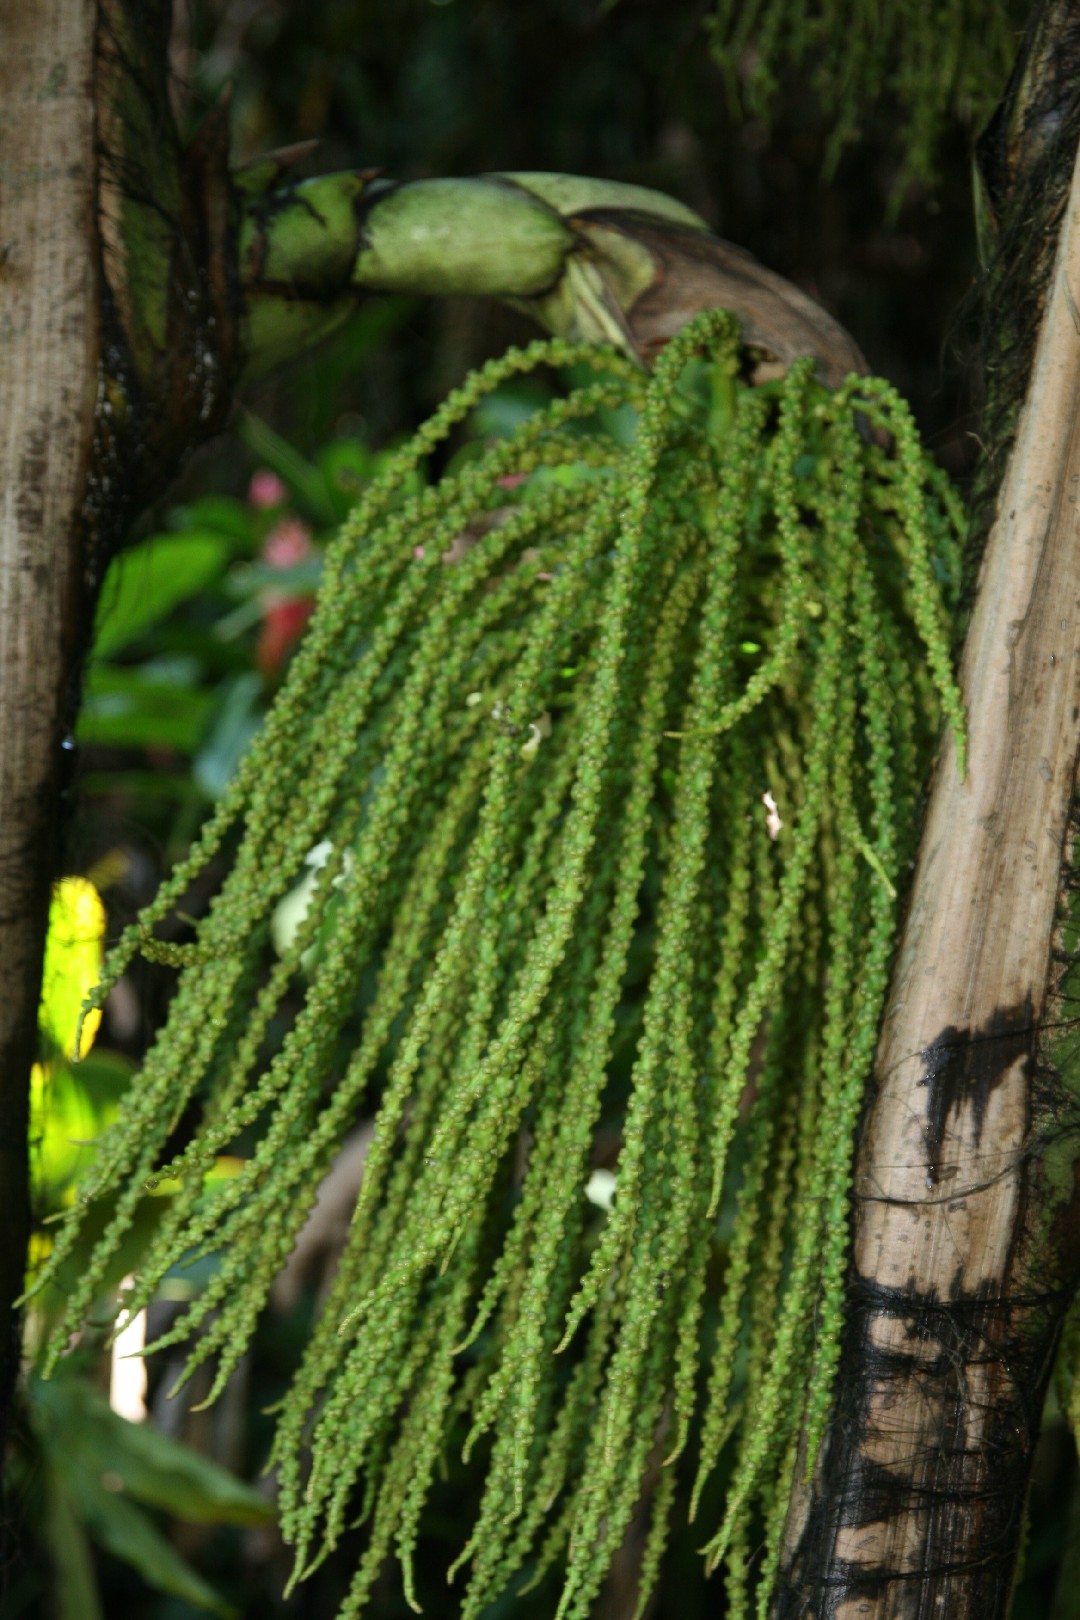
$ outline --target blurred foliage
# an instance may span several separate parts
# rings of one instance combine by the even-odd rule
[[[84,814],[76,834],[94,846],[90,875],[65,877],[57,886],[50,918],[41,1014],[43,1057],[32,1078],[33,1198],[38,1224],[31,1262],[48,1252],[49,1217],[69,1202],[134,1073],[151,1014],[118,1036],[118,1007],[106,1013],[106,1046],[91,1047],[102,1015],[90,1012],[75,1043],[84,1000],[99,974],[106,923],[100,885],[115,918],[156,879],[158,864],[182,849],[250,741],[306,620],[321,568],[320,542],[339,523],[382,458],[355,439],[335,441],[310,462],[264,423],[248,416],[240,428],[256,472],[246,498],[206,493],[168,512],[165,529],[134,544],[115,559],[101,593],[77,734]],[[108,1356],[93,1333],[79,1356],[47,1384],[30,1373],[17,1473],[31,1503],[44,1559],[24,1577],[28,1613],[51,1611],[58,1620],[97,1620],[121,1602],[150,1603],[153,1616],[242,1612],[218,1590],[231,1588],[242,1605],[234,1550],[212,1584],[177,1549],[175,1523],[251,1527],[274,1519],[272,1501],[178,1438],[116,1414],[97,1387]],[[160,1199],[147,1197],[101,1302],[100,1321],[111,1320],[117,1290],[155,1228]],[[63,1286],[36,1302],[26,1324],[32,1356],[65,1292]],[[217,1265],[212,1257],[199,1272],[176,1277],[167,1291],[173,1300],[187,1297]],[[159,1608],[147,1588],[169,1595],[169,1607]],[[140,856],[159,846],[150,871]]]
[[[110,567],[100,599],[76,737],[84,756],[83,791],[124,797],[129,811],[163,834],[168,858],[184,846],[210,803],[222,792],[259,723],[289,651],[302,630],[320,574],[320,544],[344,517],[381,458],[355,437],[334,440],[309,461],[258,417],[246,415],[239,434],[251,451],[257,474],[248,499],[205,493],[166,513],[167,528],[123,550]]]
[[[31,1376],[26,1393],[37,1450],[35,1486],[43,1495],[43,1538],[55,1571],[53,1599],[59,1620],[98,1620],[108,1612],[100,1595],[89,1544],[96,1542],[157,1590],[200,1610],[228,1618],[238,1612],[180,1555],[147,1509],[155,1509],[187,1522],[251,1526],[273,1519],[273,1507],[269,1500],[187,1446],[148,1426],[117,1415],[85,1374],[67,1369],[46,1383]]]

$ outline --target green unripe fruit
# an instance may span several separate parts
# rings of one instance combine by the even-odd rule
[[[644,1556],[647,1582],[658,1572],[669,1513],[696,1472],[692,1505],[725,1449],[732,1455],[727,1511],[706,1549],[745,1598],[751,1517],[766,1504],[767,1583],[801,1421],[820,1429],[838,1344],[850,1140],[873,1049],[915,803],[942,709],[963,730],[936,571],[955,582],[958,551],[940,480],[924,459],[904,406],[884,385],[856,378],[829,395],[807,361],[758,391],[741,383],[735,322],[714,310],[679,333],[649,379],[615,352],[542,342],[471,377],[377,479],[329,551],[318,608],[273,712],[195,849],[110,957],[105,982],[115,981],[235,827],[238,848],[139,1082],[84,1191],[116,1209],[56,1335],[54,1361],[94,1300],[151,1176],[175,1186],[128,1306],[144,1305],[180,1254],[212,1250],[219,1268],[162,1344],[193,1339],[190,1368],[216,1355],[215,1393],[237,1362],[340,1141],[380,1100],[358,1204],[336,1278],[281,1411],[275,1448],[283,1525],[303,1574],[367,1504],[371,1536],[341,1615],[358,1614],[387,1554],[396,1550],[413,1603],[411,1564],[433,1471],[450,1435],[491,1447],[461,1613],[475,1620],[526,1565],[564,1567],[560,1618],[584,1620],[630,1520],[657,1444],[667,1460]],[[500,382],[535,365],[591,367],[592,379],[433,486],[416,477],[426,455]],[[318,845],[328,849],[303,918],[273,958],[269,920]],[[246,1131],[257,1141],[239,1174],[208,1189],[204,1173]],[[170,1132],[200,1086],[207,1099],[196,1139],[170,1162]],[[610,1209],[594,1190],[602,1143],[619,1142]],[[41,1286],[75,1243],[85,1204],[62,1234]],[[691,1477],[674,1481],[705,1388]]]

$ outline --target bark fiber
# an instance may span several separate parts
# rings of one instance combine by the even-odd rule
[[[186,151],[180,144],[167,96],[168,0],[0,0],[0,761],[0,1272],[0,1456],[18,1369],[19,1321],[13,1302],[22,1293],[29,1222],[27,1175],[28,1080],[37,1052],[37,1015],[50,890],[59,869],[61,820],[84,655],[101,578],[132,517],[165,489],[186,453],[221,427],[237,368],[224,107]]]
[[[878,1051],[856,1168],[848,1314],[833,1417],[809,1484],[799,1470],[787,1525],[782,1577],[772,1610],[775,1620],[996,1620],[1007,1613],[1031,1457],[1061,1320],[1080,1274],[1075,1153],[1080,1079],[1075,1062],[1059,1065],[1060,970],[1071,902],[1074,791],[1080,728],[1080,162],[1075,171],[1024,407],[985,556],[961,670],[969,727],[967,777],[959,780],[952,743],[939,763]]]
[[[0,493],[0,982],[0,1301],[0,1412],[5,1411],[18,1364],[18,1322],[11,1303],[21,1291],[27,1235],[27,1077],[36,1054],[38,990],[51,878],[54,874],[63,737],[73,699],[70,678],[79,611],[82,510],[93,438],[98,374],[98,291],[95,267],[93,54],[95,11],[89,0],[0,0]]]

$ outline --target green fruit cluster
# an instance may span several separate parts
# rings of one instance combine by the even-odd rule
[[[852,1132],[870,1070],[919,794],[942,714],[963,740],[947,627],[958,566],[955,501],[924,456],[907,410],[888,385],[856,376],[830,394],[799,361],[783,380],[754,390],[741,381],[737,323],[718,310],[698,317],[667,346],[651,379],[614,351],[541,341],[470,377],[373,483],[330,550],[314,621],[254,748],[189,856],[111,953],[98,1002],[139,951],[182,966],[169,1016],[49,1262],[54,1271],[95,1205],[109,1218],[53,1347],[54,1360],[86,1313],[151,1181],[174,1188],[127,1309],[141,1308],[179,1257],[217,1253],[214,1278],[160,1343],[191,1341],[190,1369],[216,1356],[215,1395],[238,1362],[344,1134],[374,1112],[375,1132],[347,1244],[277,1424],[281,1516],[303,1575],[362,1514],[371,1530],[342,1616],[358,1615],[387,1555],[396,1552],[413,1602],[411,1562],[433,1473],[449,1444],[487,1458],[478,1518],[460,1558],[467,1620],[524,1576],[562,1567],[561,1620],[584,1620],[634,1513],[649,1512],[641,1602],[656,1580],[672,1510],[691,1511],[720,1460],[729,1479],[723,1522],[706,1528],[708,1562],[726,1566],[732,1615],[748,1612],[751,1546],[766,1538],[754,1583],[769,1587],[801,1428],[820,1436],[836,1363],[843,1290]],[[588,378],[438,482],[420,476],[426,459],[500,382],[542,364]],[[154,931],[205,869],[225,874],[190,946],[156,943]],[[308,910],[274,958],[270,919],[323,848]],[[244,1168],[208,1187],[204,1172],[239,1142]],[[610,1210],[585,1195],[596,1168],[615,1169]],[[194,1105],[202,1123],[180,1154],[169,1144]]]

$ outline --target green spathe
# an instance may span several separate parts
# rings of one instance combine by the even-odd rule
[[[704,231],[709,230],[706,222],[687,206],[664,194],[639,185],[545,171],[521,171],[492,174],[491,179],[507,182],[540,199],[564,216],[595,210],[633,211]]]
[[[575,236],[554,210],[522,191],[480,179],[436,179],[403,186],[381,200],[366,229],[356,263],[355,279],[360,286],[437,295],[468,289],[474,295],[530,297],[548,289],[558,278]]]

